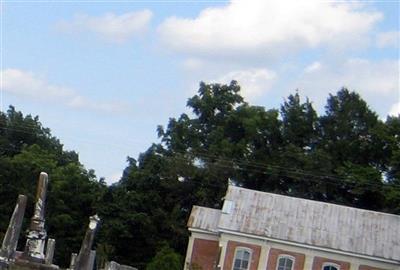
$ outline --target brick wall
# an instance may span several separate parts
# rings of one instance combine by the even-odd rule
[[[305,258],[305,255],[300,253],[291,252],[279,249],[271,248],[269,253],[267,266],[267,270],[275,270],[277,266],[279,256],[284,255],[288,255],[294,258],[294,265],[293,270],[303,270]]]
[[[322,270],[322,266],[326,263],[332,263],[340,266],[340,270],[349,270],[350,266],[350,263],[348,262],[341,261],[329,259],[327,258],[319,257],[315,256],[314,259],[312,269],[315,270]]]
[[[249,244],[233,241],[228,241],[225,258],[224,263],[224,268],[222,269],[228,269],[228,270],[232,269],[234,257],[235,255],[235,251],[237,247],[242,247],[247,248],[251,250],[251,254],[250,270],[257,270],[260,256],[261,248],[261,247],[257,245]]]
[[[213,270],[215,266],[218,262],[217,261],[219,250],[219,245],[218,241],[200,239],[196,238],[193,243],[192,255],[191,260],[191,264],[194,265],[200,266],[202,270]]]
[[[191,263],[197,266],[200,266],[202,270],[214,270],[216,265],[218,264],[219,252],[219,242],[216,240],[209,240],[194,238]],[[238,247],[246,248],[251,250],[251,258],[249,270],[258,270],[261,251],[261,246],[253,244],[245,243],[234,241],[228,241],[227,244],[223,268],[225,270],[231,270],[233,266],[234,260],[235,252]],[[277,270],[278,258],[283,255],[288,255],[294,258],[294,265],[293,270],[304,270],[305,262],[305,254],[288,251],[282,249],[270,248],[267,258],[267,265],[266,269],[259,269],[262,270]],[[350,270],[350,262],[335,260],[323,257],[315,256],[312,262],[312,270],[321,270],[325,264],[331,263],[340,267],[340,270]],[[385,270],[381,268],[372,267],[367,265],[360,265],[358,270]]]
[[[359,268],[359,270],[382,270],[384,269],[369,266],[365,265],[360,265]]]

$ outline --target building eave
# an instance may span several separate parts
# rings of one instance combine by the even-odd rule
[[[212,235],[218,236],[219,234],[219,232],[215,232],[201,229],[195,228],[190,228],[189,226],[188,230],[192,232],[207,234]]]
[[[374,261],[387,263],[396,265],[400,265],[400,261],[377,257],[361,254],[355,253],[339,250],[322,247],[305,244],[294,242],[278,239],[262,236],[244,233],[220,228],[219,231],[220,233],[224,233],[232,235],[250,238],[282,244],[310,249],[338,254],[343,255],[366,259]],[[217,234],[219,233],[214,233]]]

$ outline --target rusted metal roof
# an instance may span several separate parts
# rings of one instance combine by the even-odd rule
[[[217,233],[218,231],[218,223],[220,219],[221,211],[221,210],[197,206],[193,206],[187,225],[189,228],[193,228],[208,231],[213,233]]]
[[[339,205],[268,193],[251,190],[233,186],[229,186],[224,202],[230,207],[224,207],[224,211],[197,206],[193,207],[188,223],[188,227],[218,233],[221,229],[236,232],[308,245],[381,258],[400,262],[400,216],[348,207]]]
[[[360,254],[400,261],[400,216],[365,210],[327,203],[256,191],[237,187],[229,186],[225,200],[233,202],[232,212],[228,213],[222,213],[219,220],[218,228],[277,239]],[[207,223],[211,223],[211,215],[208,213]]]

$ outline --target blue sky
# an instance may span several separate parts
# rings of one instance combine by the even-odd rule
[[[199,81],[224,83],[236,78],[242,87],[242,94],[250,103],[276,109],[289,94],[298,89],[301,95],[309,97],[318,112],[323,113],[327,96],[345,86],[360,93],[383,120],[389,114],[398,114],[400,110],[399,61],[399,1],[259,1],[253,0],[221,1],[2,1],[2,68],[1,73],[2,111],[11,104],[23,112],[40,116],[41,122],[71,150],[76,150],[85,166],[94,169],[98,177],[106,177],[107,182],[117,181],[125,166],[127,155],[135,158],[157,140],[156,129],[158,124],[167,125],[168,119],[187,111],[186,100],[196,92]]]

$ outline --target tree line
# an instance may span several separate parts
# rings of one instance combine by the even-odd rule
[[[181,269],[188,238],[186,221],[194,204],[211,207],[221,207],[221,200],[229,183],[247,188],[396,214],[400,214],[400,117],[395,115],[382,121],[359,95],[344,88],[327,98],[324,115],[318,115],[309,99],[303,100],[297,92],[286,98],[280,108],[274,109],[250,105],[240,94],[240,86],[233,80],[229,85],[201,83],[197,94],[188,99],[187,105],[191,112],[169,120],[167,126],[157,128],[159,142],[154,143],[136,159],[127,157],[128,164],[119,183],[107,187],[103,179],[97,179],[93,170],[87,170],[79,161],[78,154],[73,151],[65,151],[60,141],[52,135],[49,129],[42,126],[38,118],[23,114],[11,106],[8,111],[0,115],[0,240],[5,231],[18,194],[27,194],[32,205],[37,177],[40,171],[47,171],[51,178],[48,197],[46,220],[48,234],[57,240],[55,260],[59,265],[68,266],[70,253],[78,250],[83,236],[88,216],[96,212],[103,220],[96,239],[97,263],[101,264],[110,259],[142,269]],[[32,207],[27,207],[26,219],[31,216]]]

